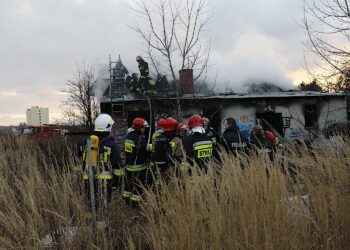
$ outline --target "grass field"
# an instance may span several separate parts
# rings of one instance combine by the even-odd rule
[[[134,210],[124,205],[118,192],[114,194],[112,203],[103,209],[106,225],[98,227],[97,238],[94,244],[82,188],[83,184],[79,175],[72,170],[76,164],[73,151],[64,140],[37,143],[23,138],[0,138],[0,249],[36,249],[40,248],[79,249],[350,249],[350,217],[348,212],[350,205],[350,142],[346,140],[339,140],[339,150],[326,146],[321,150],[309,152],[304,148],[298,152],[286,151],[277,153],[274,165],[261,155],[238,159],[223,155],[223,163],[219,166],[211,162],[209,174],[206,179],[200,173],[195,173],[193,179],[186,175],[179,177],[173,176],[168,183],[161,182],[159,187],[146,190],[143,204],[141,210]]]

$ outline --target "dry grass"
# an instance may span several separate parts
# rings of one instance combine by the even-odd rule
[[[223,155],[223,164],[219,167],[212,163],[209,179],[193,183],[188,176],[174,177],[166,185],[163,181],[158,190],[148,190],[141,212],[124,206],[119,195],[115,193],[113,202],[106,210],[107,227],[99,230],[96,245],[92,244],[89,220],[85,219],[86,208],[82,191],[82,183],[78,175],[71,171],[74,161],[71,151],[64,143],[46,145],[44,152],[42,145],[19,138],[1,138],[0,143],[0,249],[33,249],[42,248],[41,239],[50,232],[56,243],[56,248],[67,249],[258,249],[350,249],[350,218],[348,211],[350,204],[350,142],[341,140],[340,151],[327,147],[322,151],[315,151],[311,154],[304,149],[298,152],[279,152],[273,165],[262,157],[253,156],[248,159],[244,157],[240,160]],[[69,240],[63,236],[63,228],[78,228],[76,236]],[[298,174],[290,174],[289,168],[291,164],[298,170]],[[284,198],[293,196],[297,198],[288,200]],[[65,154],[59,156],[63,149]]]
[[[327,145],[322,153],[315,151],[311,154],[304,149],[298,155],[294,152],[283,152],[291,161],[287,161],[281,153],[277,154],[275,163],[272,165],[267,159],[255,156],[238,160],[224,155],[220,175],[213,170],[210,180],[195,184],[191,183],[188,177],[180,180],[174,177],[171,184],[167,185],[163,183],[160,192],[147,192],[148,203],[144,206],[143,210],[148,221],[145,231],[152,249],[350,249],[350,217],[348,213],[350,205],[350,185],[349,180],[350,153],[349,142],[340,142],[342,150],[341,154]],[[292,166],[300,171],[298,175],[292,174],[287,168]],[[285,197],[296,196],[288,202]],[[216,164],[212,164],[211,168],[217,168]]]

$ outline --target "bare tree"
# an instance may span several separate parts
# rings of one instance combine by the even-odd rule
[[[205,28],[209,21],[208,0],[135,0],[133,9],[138,15],[139,19],[132,27],[142,39],[145,44],[146,52],[150,58],[152,64],[158,73],[163,66],[170,72],[174,81],[178,80],[177,71],[183,69],[193,69],[195,72],[195,79],[197,79],[205,73],[208,63],[210,48],[210,43],[204,43],[202,37]]]
[[[87,65],[83,61],[83,63],[77,65],[77,70],[75,75],[73,79],[67,81],[67,87],[61,91],[68,94],[67,99],[63,101],[63,105],[65,108],[64,113],[63,111],[64,118],[67,122],[73,125],[83,125],[89,128],[93,128],[93,121],[97,115],[98,111],[98,103],[94,95],[94,91],[96,86],[96,82],[95,71],[92,67]]]
[[[304,0],[304,16],[303,23],[308,39],[306,44],[312,53],[316,56],[317,60],[316,65],[320,68],[317,71],[322,73],[316,73],[308,67],[306,62],[306,66],[309,72],[327,89],[337,91],[337,86],[334,82],[339,75],[341,75],[346,78],[350,78],[350,49],[349,45],[350,39],[350,1],[346,0]]]
[[[138,15],[139,19],[131,28],[135,30],[139,36],[144,41],[145,47],[145,51],[157,73],[161,71],[170,72],[173,81],[176,85],[177,105],[177,113],[180,118],[181,116],[180,91],[177,72],[182,69],[192,69],[194,73],[194,79],[195,81],[207,73],[210,50],[210,43],[205,43],[202,37],[209,20],[209,15],[208,0],[134,0],[134,10]]]

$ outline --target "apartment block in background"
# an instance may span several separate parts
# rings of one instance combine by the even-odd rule
[[[36,126],[45,124],[49,124],[49,109],[47,108],[42,108],[37,106],[33,106],[29,109],[27,109],[26,114],[27,125]]]

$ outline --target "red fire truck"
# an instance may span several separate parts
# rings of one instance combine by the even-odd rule
[[[52,138],[52,137],[64,135],[69,132],[69,128],[67,126],[57,125],[41,125],[39,126],[29,126],[22,129],[22,134],[30,136],[36,138]]]

